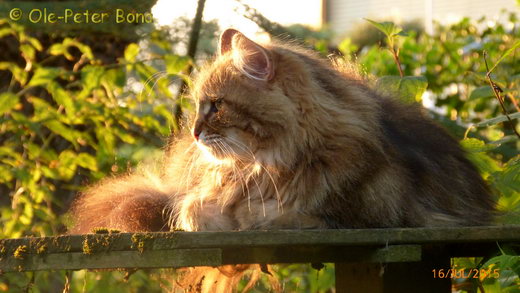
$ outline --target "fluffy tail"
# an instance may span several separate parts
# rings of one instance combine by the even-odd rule
[[[168,231],[168,216],[165,210],[169,201],[168,193],[164,190],[160,178],[150,173],[137,173],[121,177],[106,179],[84,191],[74,203],[71,210],[71,214],[74,220],[73,227],[69,230],[69,234],[77,234],[92,233],[95,228],[105,228],[116,229],[122,232],[161,231]]]
[[[91,233],[97,228],[117,229],[123,232],[138,232],[169,231],[168,223],[169,213],[167,209],[170,205],[172,192],[165,188],[160,177],[152,173],[145,173],[141,172],[120,177],[106,179],[84,191],[74,203],[70,212],[74,220],[73,227],[69,230],[69,234],[80,234]],[[198,267],[181,269],[181,275],[176,284],[185,292],[216,293],[227,293],[236,292],[237,285],[243,278],[248,278],[249,282],[241,292],[246,292],[254,286],[263,272],[268,273],[272,289],[276,292],[282,291],[277,279],[268,270],[266,266],[254,265],[228,265],[217,267]]]

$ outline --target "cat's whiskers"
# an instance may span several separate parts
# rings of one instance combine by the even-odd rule
[[[148,78],[143,85],[143,89],[140,94],[139,96],[139,100],[142,100],[143,96],[143,92],[147,91],[146,92],[146,97],[149,97],[154,88],[157,84],[159,80],[169,75],[165,70],[156,72],[149,77]],[[150,88],[149,90],[146,90],[146,87],[153,81],[154,83]]]
[[[233,179],[235,182],[236,175],[238,175],[240,184],[241,186],[242,192],[245,196],[247,190],[248,209],[251,213],[251,198],[249,189],[248,184],[243,174],[243,173],[236,164],[231,164],[234,177]],[[219,141],[221,145],[229,150],[229,154],[233,156],[232,151],[231,151],[229,146],[222,141]],[[238,157],[236,159],[241,161]]]
[[[244,184],[247,190],[248,206],[249,211],[251,211],[251,207],[250,203],[251,203],[250,191],[248,185],[248,180],[244,177],[243,173],[238,167],[236,164],[231,164],[232,169],[233,173],[238,174],[240,178],[240,184],[242,189],[242,193],[245,194],[244,186]],[[224,143],[224,141],[220,141],[221,146],[226,149],[227,153],[228,154],[232,157],[234,157],[236,161],[237,160],[242,164],[244,164],[242,160],[236,156],[228,144]],[[222,207],[226,206],[227,198],[223,203]],[[256,183],[260,193],[261,193],[260,186],[259,188],[258,183]]]
[[[187,170],[186,169],[188,165],[191,167],[189,167],[187,176],[184,176],[184,172],[183,171],[183,175],[185,182],[186,186],[186,190],[189,190],[190,185],[191,187],[192,178],[191,173],[194,166],[195,156],[199,156],[195,154],[193,154],[189,159],[183,169],[183,170]],[[187,153],[189,149],[195,145],[194,141],[185,153],[186,154]]]
[[[256,159],[256,157],[252,151],[245,145],[239,141],[231,137],[225,137],[230,140],[229,141],[233,143],[238,147],[251,155],[255,163],[255,167],[253,171],[258,173],[260,168],[264,170],[265,172],[268,176],[274,187],[278,205],[278,209],[282,214],[283,212],[283,205],[279,191],[276,183],[272,175],[268,169]],[[259,168],[255,168],[258,166]]]
[[[221,141],[217,140],[214,141],[214,142],[216,146],[217,146],[224,157],[226,156],[226,152],[221,145]],[[222,204],[221,213],[223,213],[226,200],[225,198],[224,200],[224,204]],[[222,197],[218,198],[221,199],[221,198]],[[202,197],[201,198],[202,200]],[[202,202],[201,203],[202,205]]]
[[[253,171],[248,174],[247,179],[252,178],[254,181],[258,189],[261,199],[264,217],[266,216],[266,212],[263,194],[258,182],[255,177],[256,176],[258,175],[258,170],[253,169],[251,170]],[[253,152],[246,146],[242,143],[237,140],[230,137],[226,137],[229,141],[252,156],[253,162],[256,162],[256,158]],[[235,156],[236,158],[242,165],[247,166],[238,156]],[[273,178],[272,178],[269,173],[269,177],[270,177],[272,182],[275,187],[276,192],[277,192],[276,183],[275,183]],[[280,205],[279,199],[279,195],[277,195],[278,205]],[[267,169],[266,172],[268,172]]]

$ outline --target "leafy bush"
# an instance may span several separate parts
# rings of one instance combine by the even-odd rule
[[[0,20],[0,38],[11,38],[17,46],[23,62],[12,60],[0,62],[0,74],[12,81],[2,89],[0,100],[0,238],[15,238],[25,236],[48,236],[63,233],[67,220],[64,213],[81,187],[113,173],[120,173],[160,151],[172,131],[178,127],[171,112],[173,104],[171,82],[187,77],[182,74],[191,61],[187,58],[172,54],[147,54],[146,60],[141,59],[139,46],[134,43],[128,45],[117,64],[103,65],[94,55],[90,47],[70,37],[45,49],[39,40],[26,33],[22,27]],[[63,287],[64,273],[43,272],[0,276],[0,291],[19,291],[32,284],[35,292],[48,292],[57,286]],[[142,287],[151,293],[153,288],[159,289],[159,283],[152,286],[144,273],[137,273],[126,285],[120,282],[122,273],[110,273],[98,274],[84,272],[74,274],[73,280],[82,277],[96,282],[86,282],[86,288],[97,286],[115,287],[113,292]],[[49,66],[49,60],[61,60],[74,64],[69,68],[65,66]],[[84,284],[81,279],[76,284]]]

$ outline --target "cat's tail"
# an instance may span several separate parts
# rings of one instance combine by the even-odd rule
[[[106,179],[84,191],[73,204],[70,213],[73,220],[73,225],[68,234],[78,234],[91,233],[97,228],[104,228],[120,230],[122,232],[159,231],[168,231],[168,213],[167,208],[170,198],[163,185],[160,177],[152,172],[145,171],[123,176]]]

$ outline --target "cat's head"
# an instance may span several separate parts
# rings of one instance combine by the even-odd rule
[[[214,62],[203,68],[197,78],[192,94],[196,102],[197,112],[192,128],[192,134],[200,149],[213,157],[221,160],[227,158],[248,162],[258,162],[264,165],[287,166],[292,165],[298,151],[306,145],[308,125],[303,116],[308,115],[314,106],[310,100],[313,96],[308,66],[293,52],[283,47],[269,44],[263,46],[252,41],[236,30],[228,29],[221,35],[218,55]]]

